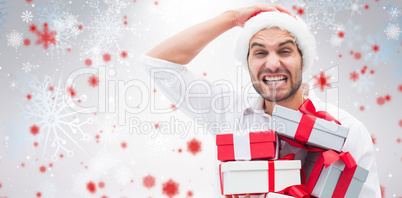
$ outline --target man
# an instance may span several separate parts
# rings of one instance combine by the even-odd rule
[[[302,104],[305,99],[302,92],[302,72],[313,64],[315,49],[314,38],[304,22],[279,5],[260,4],[254,6],[228,11],[216,17],[191,27],[170,38],[158,45],[145,55],[140,58],[148,71],[172,71],[170,72],[155,72],[153,76],[159,86],[169,99],[175,102],[183,101],[183,85],[188,85],[198,81],[205,82],[191,91],[192,95],[200,96],[187,100],[178,108],[194,119],[202,118],[205,123],[228,123],[230,129],[216,129],[213,133],[228,133],[241,130],[236,123],[239,119],[241,124],[247,123],[259,124],[260,128],[247,127],[242,129],[249,132],[270,128],[271,119],[273,108],[276,104],[295,110]],[[236,26],[244,27],[237,45],[238,58],[249,71],[253,86],[258,95],[252,98],[250,104],[244,104],[242,98],[224,98],[232,92],[224,86],[216,85],[194,75],[183,66],[188,63],[209,43],[224,32]],[[339,120],[343,126],[349,128],[349,134],[342,151],[349,151],[355,159],[358,164],[369,171],[369,175],[362,189],[360,197],[380,197],[380,191],[376,165],[370,136],[363,124],[344,111],[320,102],[313,92],[306,96],[312,101],[317,110],[325,110],[332,114],[339,111]],[[304,160],[307,151],[292,147],[282,141],[281,156],[290,153],[295,153],[297,159]]]

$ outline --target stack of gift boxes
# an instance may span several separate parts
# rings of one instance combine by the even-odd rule
[[[348,129],[344,127],[330,115],[323,111],[316,111],[311,101],[307,99],[297,111],[276,105],[272,113],[273,130],[257,132],[251,132],[247,134],[221,134],[216,136],[217,154],[218,160],[222,162],[219,166],[220,187],[222,195],[242,195],[249,194],[253,195],[266,194],[268,198],[291,197],[351,197],[358,197],[361,189],[368,175],[368,171],[357,165],[352,155],[341,151],[348,134]],[[278,159],[280,139],[292,146],[309,151],[302,165],[300,160],[293,160],[294,154]]]

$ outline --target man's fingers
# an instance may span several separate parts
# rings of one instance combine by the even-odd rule
[[[249,194],[245,194],[247,195],[243,198],[250,198],[250,195]]]

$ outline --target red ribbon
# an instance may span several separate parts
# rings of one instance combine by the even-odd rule
[[[310,196],[307,189],[304,185],[293,185],[295,186],[290,186],[276,193],[280,194],[292,196],[298,198],[309,198]]]
[[[357,168],[357,165],[354,159],[349,152],[345,152],[347,153],[342,153],[340,154],[340,158],[342,159],[345,164],[345,167],[342,173],[332,196],[334,198],[339,198],[344,197],[353,178],[355,172]]]
[[[357,165],[354,159],[349,152],[342,152],[339,154],[332,150],[328,150],[320,153],[314,165],[311,173],[306,185],[308,192],[311,193],[314,188],[322,169],[323,164],[324,168],[328,168],[332,164],[340,159],[345,163],[345,167],[339,179],[336,187],[332,196],[334,198],[339,198],[344,197],[350,184],[355,172],[357,168]]]
[[[315,123],[316,118],[321,118],[331,122],[332,121],[333,121],[338,124],[341,125],[341,123],[328,113],[324,111],[316,111],[316,110],[313,104],[310,99],[306,99],[299,108],[298,110],[303,114],[295,134],[295,140],[296,140],[302,144],[303,144],[307,143],[310,135]]]

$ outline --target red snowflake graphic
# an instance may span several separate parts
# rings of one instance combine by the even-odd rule
[[[171,104],[171,108],[173,111],[177,110],[177,107],[173,104]]]
[[[320,86],[320,90],[323,91],[324,91],[325,87],[331,87],[329,83],[327,81],[332,77],[330,76],[325,76],[324,72],[322,70],[319,77],[317,76],[313,77],[317,80],[315,84],[314,83],[314,87],[316,86]]]
[[[179,188],[178,190],[179,184],[170,179],[169,181],[163,184],[163,194],[167,195],[170,198],[171,198],[176,195],[179,194]]]
[[[365,7],[366,11],[367,10],[369,9],[369,5],[366,4]]]
[[[391,97],[388,93],[385,97],[385,99],[388,103],[391,99]]]
[[[45,50],[46,49],[49,47],[49,44],[53,44],[56,45],[56,32],[54,31],[49,31],[48,25],[49,24],[45,23],[43,25],[43,30],[42,32],[36,29],[38,28],[33,24],[30,26],[30,30],[35,33],[38,37],[38,39],[36,42],[37,45],[39,45],[43,44]]]
[[[350,73],[350,79],[354,82],[359,79],[359,74],[357,72],[353,71],[354,72]]]
[[[357,60],[359,60],[361,58],[361,54],[358,52],[354,54],[354,58]]]
[[[373,47],[372,45],[372,49],[375,53],[379,51],[380,49],[380,45],[379,47],[376,43]]]
[[[191,141],[187,142],[187,150],[193,154],[194,155],[201,151],[201,142],[197,140],[194,137]]]
[[[187,194],[188,197],[192,197],[193,196],[193,192],[192,191],[188,191]]]
[[[95,193],[96,191],[96,186],[94,182],[90,181],[91,182],[88,182],[86,186],[88,191],[91,193]]]
[[[105,62],[109,62],[111,59],[111,55],[107,53],[103,55],[103,59]]]
[[[32,125],[30,128],[30,133],[34,135],[34,136],[38,134],[39,132],[39,127],[35,125]]]
[[[76,94],[76,92],[71,86],[67,88],[67,92],[72,96],[70,97],[74,97]]]
[[[124,58],[125,58],[129,55],[128,54],[126,51],[122,51],[121,53],[121,57]]]
[[[304,14],[304,9],[302,8],[298,8],[297,10],[297,14],[302,15]]]
[[[402,92],[402,85],[399,85],[398,88],[399,91]]]
[[[376,144],[376,137],[373,135],[371,135],[372,143],[375,144]]]
[[[89,77],[88,82],[90,86],[95,87],[99,85],[99,78],[97,76],[93,75],[94,76]]]
[[[101,181],[101,182],[98,183],[98,187],[100,188],[104,188],[105,184],[105,183]]]
[[[380,96],[380,97],[377,98],[377,101],[378,105],[383,105],[385,103],[385,99],[384,98]]]
[[[28,93],[26,97],[27,99],[28,100],[29,100],[33,97],[29,94]]]
[[[402,120],[399,120],[399,126],[402,127]]]
[[[41,166],[39,170],[40,170],[40,172],[44,173],[46,171],[46,167],[45,166]]]
[[[147,175],[147,176],[143,178],[143,185],[147,188],[149,189],[153,187],[154,185],[155,187],[155,178],[153,176],[149,175]]]
[[[30,40],[28,39],[24,39],[24,41],[23,42],[25,46],[29,46],[30,44]]]
[[[41,192],[37,192],[36,195],[37,197],[41,197],[42,196]],[[29,0],[30,1],[32,0]],[[28,0],[27,0],[27,1],[28,1]]]
[[[345,32],[341,31],[339,32],[338,33],[338,37],[343,38],[344,37],[344,33]]]
[[[381,185],[380,184],[381,196],[383,198],[385,197],[385,187]]]
[[[86,59],[85,61],[85,65],[90,66],[92,65],[92,60],[90,59]]]
[[[127,148],[127,143],[126,142],[122,142],[121,145],[121,146],[123,149]]]

